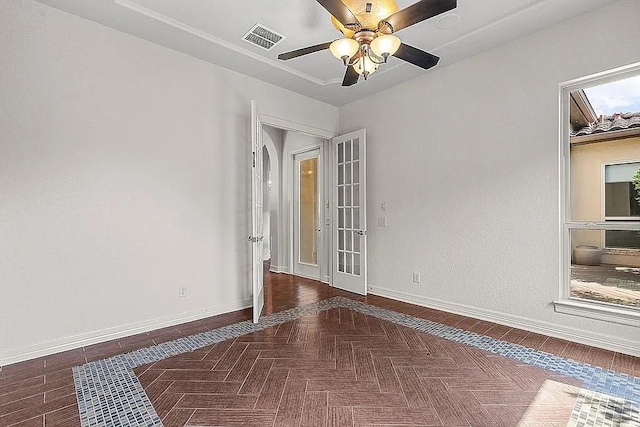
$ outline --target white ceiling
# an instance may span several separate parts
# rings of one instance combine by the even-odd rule
[[[257,78],[328,103],[339,106],[429,72],[393,57],[365,82],[361,79],[359,83],[351,87],[341,87],[344,70],[341,61],[334,58],[328,50],[287,61],[278,61],[277,55],[284,52],[337,39],[341,34],[331,25],[329,13],[314,0],[44,0],[37,1],[204,60]],[[460,16],[460,22],[452,28],[445,29],[437,27],[438,16],[396,33],[403,42],[437,55],[441,57],[440,68],[573,17],[607,5],[616,0],[458,0],[458,8],[445,15],[454,13]],[[265,51],[240,39],[257,22],[287,37],[271,51]],[[412,4],[418,0],[396,0],[401,9]]]

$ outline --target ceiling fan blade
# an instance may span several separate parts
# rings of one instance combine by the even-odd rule
[[[278,59],[283,60],[287,60],[309,54],[323,50],[328,49],[332,42],[324,43],[295,50],[278,55]]]
[[[357,18],[345,4],[340,0],[317,0],[319,4],[323,6],[328,12],[347,28],[353,30],[357,30],[361,28],[361,26]]]
[[[392,55],[405,61],[422,68],[426,70],[431,68],[438,64],[440,59],[439,57],[411,46],[402,43],[397,51]]]
[[[354,65],[349,65],[346,70],[344,78],[342,84],[342,86],[351,86],[357,83],[360,75],[357,73],[353,66]]]
[[[379,30],[386,33],[398,31],[425,20],[453,9],[457,7],[457,0],[422,0],[391,15],[379,23]]]

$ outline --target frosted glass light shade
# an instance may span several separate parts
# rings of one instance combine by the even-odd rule
[[[330,51],[335,57],[342,60],[345,56],[349,58],[353,56],[358,52],[359,48],[359,43],[352,39],[347,38],[343,38],[335,41],[330,45]]]
[[[397,37],[393,35],[383,35],[375,38],[370,44],[373,53],[379,57],[383,57],[387,56],[392,55],[397,51],[401,44],[401,40]]]
[[[358,74],[363,75],[367,71],[369,76],[374,73],[378,69],[378,64],[374,63],[367,55],[358,59],[353,65],[354,68]]]

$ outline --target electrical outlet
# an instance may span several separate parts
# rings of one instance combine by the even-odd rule
[[[378,227],[385,227],[387,226],[386,219],[385,217],[379,217],[378,220]]]
[[[420,283],[421,281],[421,277],[420,273],[416,272],[413,272],[413,282],[416,283]]]
[[[188,291],[188,287],[184,285],[179,285],[178,288],[178,297],[187,297]]]

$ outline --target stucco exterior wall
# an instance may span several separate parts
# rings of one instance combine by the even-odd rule
[[[635,160],[640,160],[640,136],[630,138],[580,145],[572,145],[570,165],[571,171],[571,219],[579,221],[604,221],[604,164]],[[617,264],[631,266],[640,266],[640,251],[634,250],[605,250],[603,254],[603,264]],[[572,237],[572,245],[591,245],[605,248],[604,232],[596,231],[574,233]]]

